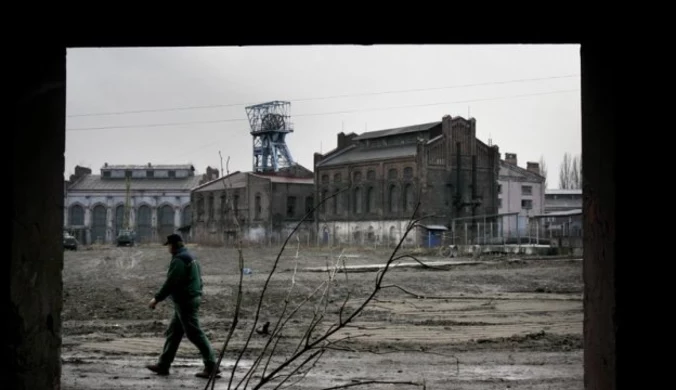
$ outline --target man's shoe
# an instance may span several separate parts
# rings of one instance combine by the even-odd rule
[[[212,371],[213,370],[210,370],[205,367],[203,371],[196,373],[195,376],[201,378],[205,378],[207,379],[211,377]],[[221,373],[220,369],[216,369],[216,373],[215,378],[221,378],[220,371]]]
[[[147,365],[146,368],[153,372],[154,372],[159,375],[164,376],[169,375],[169,369],[156,364],[154,365]]]

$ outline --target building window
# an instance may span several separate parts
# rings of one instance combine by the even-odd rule
[[[176,171],[172,170],[168,171],[168,177],[171,178],[175,178],[176,176]]]
[[[366,212],[369,213],[375,212],[375,189],[371,186],[367,191],[367,193]]]
[[[454,193],[453,186],[450,184],[446,184],[445,187],[445,202],[446,206],[450,206],[451,205],[453,201],[453,197]]]
[[[259,219],[261,218],[262,210],[261,198],[260,194],[256,194],[255,199],[255,219]]]
[[[287,218],[292,218],[295,216],[296,212],[296,197],[292,196],[288,196],[290,197],[287,197],[287,209],[286,214]]]
[[[367,173],[367,180],[371,181],[375,181],[376,179],[376,174],[374,170],[369,170]]]
[[[320,208],[322,212],[326,212],[326,203],[329,196],[329,191],[325,189],[325,190],[322,191],[321,199],[322,203],[320,207]]]
[[[498,194],[502,194],[502,184],[498,184]]]
[[[529,199],[523,199],[521,202],[522,209],[532,209],[533,205],[533,201]]]
[[[214,219],[214,198],[213,194],[210,194],[208,198],[208,220],[211,221]]]
[[[220,213],[221,219],[225,219],[225,215],[227,211],[227,200],[225,192],[224,194],[223,192],[220,198]]]
[[[388,179],[391,180],[396,180],[398,175],[398,174],[397,170],[393,168],[388,171]]]
[[[361,181],[362,177],[361,172],[358,171],[353,173],[353,182],[357,183]]]
[[[355,214],[361,214],[362,212],[362,195],[361,188],[357,187],[354,191],[354,208],[353,210]]]
[[[410,167],[406,167],[403,172],[404,176],[404,179],[409,180],[413,177],[413,169]]]
[[[414,208],[414,200],[413,185],[409,184],[405,186],[404,195],[404,203],[405,211],[408,212],[412,212]]]
[[[321,183],[324,184],[328,184],[329,182],[329,175],[322,175],[321,179]]]
[[[392,213],[398,212],[399,194],[398,188],[394,185],[392,185],[389,189],[389,212]]]
[[[83,207],[79,205],[74,205],[69,208],[69,226],[83,226],[85,218],[85,212]]]
[[[150,170],[146,171],[146,177],[149,178],[153,178],[154,176],[154,172],[153,170]]]
[[[522,186],[522,195],[532,195],[532,186]]]
[[[200,196],[197,201],[197,220],[199,221],[203,221],[204,219],[204,198],[201,196]]]
[[[132,176],[132,171],[130,170],[126,170],[125,173],[125,178],[131,178]]]
[[[334,196],[332,199],[332,211],[333,215],[338,215],[338,205],[340,196],[338,195],[339,191],[337,188],[334,192]]]
[[[233,200],[233,208],[234,214],[237,218],[238,215],[239,201],[239,195],[234,195]]]
[[[502,208],[503,207],[502,204],[502,198],[498,198],[498,208]]]
[[[312,212],[314,207],[314,197],[312,196],[307,196],[305,200],[305,213],[308,214]]]
[[[340,173],[336,173],[334,176],[334,183],[340,183],[342,179],[341,175]]]

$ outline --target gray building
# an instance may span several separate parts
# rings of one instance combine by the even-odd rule
[[[192,202],[195,206],[192,232],[195,242],[210,244],[233,244],[239,227],[244,241],[257,244],[280,243],[286,236],[314,205],[314,184],[313,173],[300,165],[295,165],[272,173],[236,172],[201,185],[192,191]],[[303,243],[314,240],[313,214],[303,224],[298,233]]]
[[[563,211],[579,210],[582,209],[582,189],[547,189],[545,195],[545,213],[549,213]]]
[[[120,230],[124,229],[125,211],[128,210],[129,225],[137,232],[137,243],[160,242],[165,235],[170,234],[191,223],[190,193],[192,189],[198,185],[202,177],[196,176],[192,165],[149,165],[104,165],[98,174],[91,174],[91,170],[79,166],[69,180],[64,203],[64,228],[85,244],[100,243],[112,243]],[[127,210],[127,188],[129,188],[129,202]]]
[[[526,162],[526,168],[519,167],[516,153],[505,153],[505,159],[500,161],[500,171],[498,193],[498,208],[500,214],[517,213],[516,215],[503,217],[499,227],[503,236],[526,235],[529,228],[530,218],[545,213],[545,177],[541,177],[539,163],[533,162]]]

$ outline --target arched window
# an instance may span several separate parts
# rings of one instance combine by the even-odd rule
[[[375,190],[373,187],[369,187],[367,191],[366,210],[367,213],[371,213],[375,212],[376,208],[375,203]]]
[[[69,208],[69,226],[85,226],[85,212],[83,207],[79,205],[74,205]]]
[[[398,212],[400,210],[399,209],[398,205],[400,200],[400,196],[399,191],[396,185],[391,185],[389,189],[389,197],[388,195],[389,203],[389,212],[394,213]]]
[[[355,214],[361,214],[362,212],[362,192],[360,187],[357,187],[354,191],[353,197],[354,195],[353,203],[354,207],[353,210]]]
[[[398,173],[396,169],[394,168],[393,168],[388,171],[388,179],[391,180],[396,180],[398,176]]]
[[[404,203],[405,211],[408,212],[412,212],[414,208],[414,198],[413,185],[408,183],[405,187],[404,194]]]

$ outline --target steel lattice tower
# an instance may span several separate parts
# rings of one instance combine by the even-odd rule
[[[245,107],[251,129],[250,133],[253,137],[253,172],[276,172],[281,168],[292,166],[294,162],[285,140],[287,134],[293,132],[289,114],[290,110],[290,102],[280,101],[273,101],[271,102]]]

